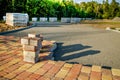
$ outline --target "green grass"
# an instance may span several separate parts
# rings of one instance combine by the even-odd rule
[[[112,27],[110,28],[115,30],[117,28]]]
[[[93,24],[120,24],[120,22],[103,22],[105,21],[101,22],[87,21],[81,21],[80,23]]]
[[[120,24],[120,22],[94,22],[97,24]]]

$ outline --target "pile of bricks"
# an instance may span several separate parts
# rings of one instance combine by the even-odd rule
[[[38,60],[39,62],[39,57],[40,49],[42,48],[42,44],[43,38],[40,34],[28,34],[28,37],[26,37],[21,39],[21,43],[23,46],[23,60],[27,62],[36,63]]]
[[[28,14],[20,13],[6,13],[6,24],[13,26],[27,26],[28,20],[29,22],[29,18]]]

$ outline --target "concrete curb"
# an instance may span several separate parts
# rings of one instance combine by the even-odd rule
[[[26,28],[21,28],[14,30],[7,31],[3,32],[0,32],[0,35],[2,35],[15,32],[27,29],[31,28],[35,26],[36,26],[35,22],[33,25],[25,27]]]
[[[112,31],[120,33],[120,31],[111,29],[110,27],[107,27],[106,30]]]

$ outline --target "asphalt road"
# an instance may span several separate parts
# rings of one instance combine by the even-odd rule
[[[68,62],[73,63],[78,63],[86,65],[97,65],[109,68],[111,67],[115,68],[119,68],[120,70],[120,33],[109,31],[104,30],[102,29],[94,28],[89,25],[85,24],[64,24],[60,24],[56,23],[58,24],[39,24],[36,26],[29,29],[23,30],[18,32],[6,34],[7,35],[13,35],[19,37],[27,36],[28,33],[39,33],[43,34],[44,38],[45,39],[49,40],[53,40],[57,41],[58,45],[58,47],[56,51],[55,52],[54,57],[55,55],[55,60],[59,60]]]

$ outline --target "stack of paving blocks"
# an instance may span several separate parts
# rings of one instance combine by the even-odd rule
[[[39,57],[40,49],[42,48],[42,44],[43,36],[42,38],[40,34],[28,34],[28,37],[23,38],[21,39],[21,43],[23,46],[23,60],[27,62],[36,63],[38,60],[39,62]]]
[[[6,13],[6,24],[13,26],[27,26],[27,24],[29,20],[29,18],[28,14],[22,13]]]

